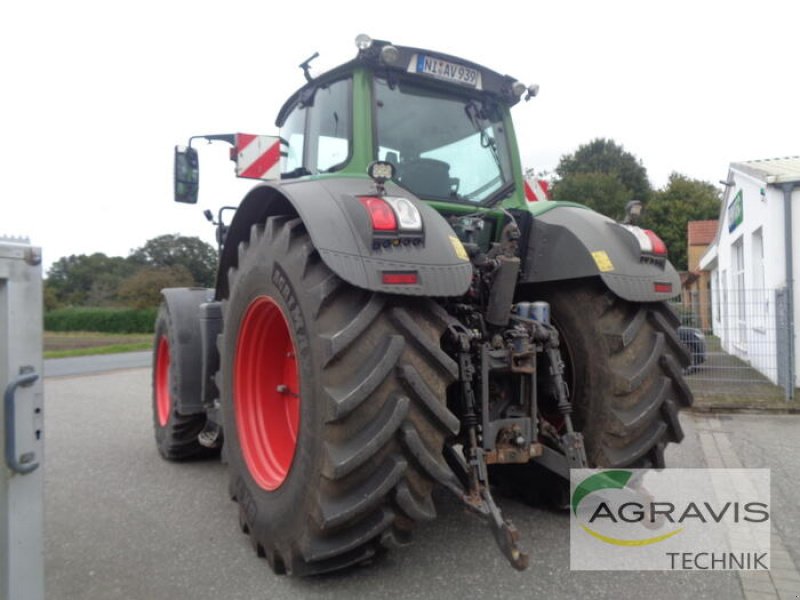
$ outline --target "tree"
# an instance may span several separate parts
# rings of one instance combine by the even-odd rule
[[[577,173],[560,181],[553,191],[553,200],[578,202],[586,205],[600,213],[617,220],[623,218],[625,205],[631,197],[630,191],[624,186],[616,176],[597,172],[590,173]]]
[[[46,312],[52,311],[62,306],[59,302],[54,289],[47,286],[46,280],[43,289],[43,301],[45,313]]]
[[[117,306],[121,301],[138,303],[130,289],[149,289],[144,283],[159,280],[161,287],[190,286],[196,285],[213,287],[216,275],[217,254],[213,247],[198,238],[175,235],[163,235],[150,240],[126,257],[110,257],[100,252],[89,255],[72,255],[60,258],[49,269],[44,289],[48,309],[64,306]],[[119,294],[123,280],[128,282],[124,300]],[[132,283],[128,280],[143,269],[147,271]]]
[[[678,270],[687,270],[687,225],[688,221],[714,219],[718,218],[720,209],[720,193],[711,183],[686,177],[674,171],[670,176],[667,185],[654,193],[651,199],[646,206],[640,226],[653,230],[662,238],[667,246],[670,260]]]
[[[599,138],[579,147],[573,154],[563,155],[555,171],[558,178],[554,185],[553,196],[555,200],[570,200],[583,203],[612,218],[622,217],[626,202],[634,199],[646,202],[653,192],[645,169],[640,160],[612,140]],[[598,191],[587,197],[574,197],[575,192],[585,192],[591,182],[600,184],[605,191]],[[614,178],[619,185],[612,183]]]
[[[101,252],[88,255],[72,255],[61,258],[50,267],[45,286],[51,302],[57,305],[85,305],[90,299],[101,303],[97,305],[113,303],[114,297],[108,290],[115,290],[121,281],[132,274],[138,268],[122,257],[109,257]]]
[[[183,265],[191,274],[195,286],[213,287],[216,278],[217,258],[217,252],[212,246],[195,237],[181,236],[177,234],[167,234],[149,240],[141,247],[132,252],[129,259],[138,265],[156,268],[168,268]]]
[[[118,299],[127,306],[135,308],[144,308],[157,307],[161,300],[161,289],[171,287],[185,287],[192,286],[194,282],[192,275],[184,265],[179,264],[171,267],[143,267],[130,277],[124,280],[119,287],[118,294]]]

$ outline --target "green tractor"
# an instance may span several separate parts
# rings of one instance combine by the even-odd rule
[[[490,525],[500,549],[516,569],[529,564],[516,530],[495,505],[490,484],[532,500],[565,504],[571,467],[663,467],[665,445],[683,439],[677,412],[693,400],[681,373],[690,360],[676,333],[679,322],[667,303],[681,288],[662,241],[650,231],[613,221],[578,204],[527,200],[510,108],[538,89],[461,58],[358,36],[356,58],[313,79],[303,62],[307,83],[290,97],[278,114],[279,138],[230,134],[197,136],[230,142],[238,176],[265,179],[243,198],[228,225],[217,219],[220,260],[216,289],[166,289],[157,321],[153,365],[153,412],[157,448],[167,460],[221,452],[230,472],[230,493],[238,503],[241,526],[276,573],[315,574],[354,566],[407,541],[415,524],[435,518],[432,489],[445,488]],[[198,154],[190,143],[175,154],[175,191],[177,201],[195,203],[198,191]]]

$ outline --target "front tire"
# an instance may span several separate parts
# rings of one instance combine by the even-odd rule
[[[445,438],[458,432],[459,421],[445,406],[445,388],[457,376],[456,364],[439,349],[439,339],[447,324],[447,316],[433,301],[397,298],[355,289],[326,268],[299,218],[275,217],[252,228],[249,242],[240,244],[238,267],[229,272],[230,296],[224,304],[225,324],[221,347],[221,390],[232,495],[239,502],[240,523],[259,554],[266,557],[275,572],[305,575],[340,569],[367,560],[386,547],[406,542],[413,523],[436,516],[430,493],[435,483],[452,483],[453,477],[441,454]]]
[[[185,375],[180,372],[179,364],[174,355],[178,343],[178,335],[166,304],[162,302],[157,314],[153,353],[152,380],[152,407],[155,438],[158,451],[167,460],[176,461],[213,454],[211,450],[202,446],[198,441],[198,434],[204,429],[206,422],[205,414],[182,415],[177,411],[176,400],[181,379]]]

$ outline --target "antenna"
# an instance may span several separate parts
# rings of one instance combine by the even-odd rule
[[[310,63],[319,56],[319,52],[315,52],[314,54],[305,61],[298,66],[303,70],[306,81],[309,82],[313,79],[309,73],[310,67]]]

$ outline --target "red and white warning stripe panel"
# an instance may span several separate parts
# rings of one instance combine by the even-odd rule
[[[237,133],[235,146],[236,164],[236,175],[240,177],[266,180],[271,179],[278,179],[280,175],[280,138],[276,136],[271,136]]]
[[[528,201],[532,202],[549,200],[550,198],[549,184],[547,181],[533,178],[525,179],[525,194]]]

